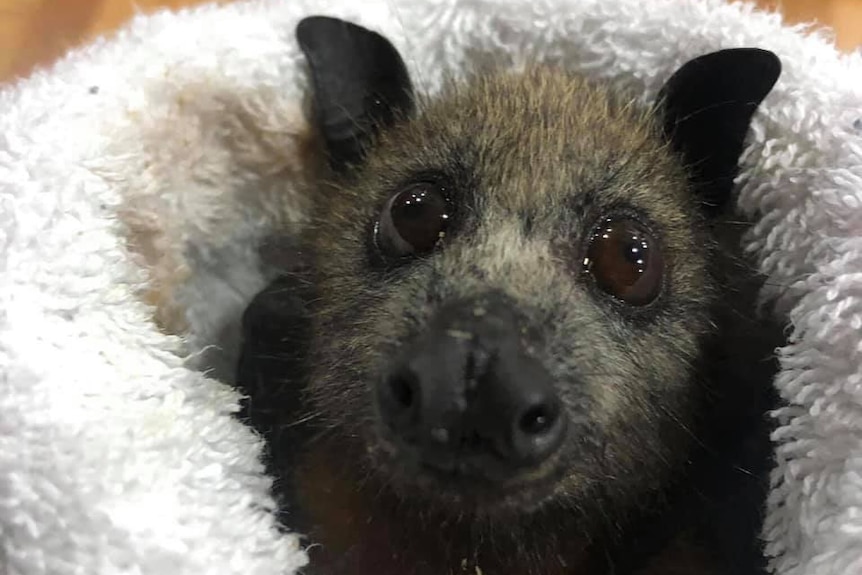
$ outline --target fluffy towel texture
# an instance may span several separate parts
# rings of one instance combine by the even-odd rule
[[[777,51],[785,65],[784,75],[755,120],[742,178],[741,208],[761,218],[749,241],[775,288],[767,293],[792,322],[791,342],[783,351],[778,387],[792,406],[780,413],[776,468],[765,531],[773,568],[782,575],[862,573],[862,176],[862,63],[859,56],[839,57],[826,40],[781,26],[777,17],[718,0],[391,0],[375,3],[329,0],[242,3],[140,18],[113,38],[75,52],[58,64],[0,92],[0,573],[29,575],[72,573],[273,574],[294,572],[305,560],[298,538],[278,530],[259,456],[262,442],[232,418],[239,397],[216,378],[229,374],[235,354],[235,324],[242,307],[271,274],[256,249],[273,230],[290,231],[302,224],[302,202],[292,186],[302,175],[302,119],[299,108],[306,80],[292,30],[300,17],[319,12],[351,18],[388,34],[405,54],[421,89],[434,91],[443,75],[488,55],[513,66],[532,56],[640,89],[649,99],[672,70],[689,58],[718,48],[749,45]]]

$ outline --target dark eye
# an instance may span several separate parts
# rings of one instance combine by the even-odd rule
[[[584,263],[585,270],[592,275],[597,286],[610,295],[631,305],[642,306],[651,303],[659,294],[663,283],[664,263],[660,247],[658,243],[644,226],[634,220],[607,218],[595,229],[590,239]]]
[[[440,184],[425,182],[410,185],[393,195],[387,202],[379,218],[376,232],[378,246],[387,255],[397,257],[425,254],[433,250],[445,234],[449,219],[449,206],[445,194],[445,188]]]

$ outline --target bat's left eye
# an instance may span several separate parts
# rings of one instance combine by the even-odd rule
[[[647,228],[635,220],[626,218],[607,218],[592,232],[583,265],[585,269],[593,278],[596,284],[601,290],[615,298],[633,306],[641,306],[649,304],[657,298],[663,285],[664,273],[664,259],[660,245]]]
[[[447,200],[445,187],[440,184],[431,182],[418,182],[410,185],[402,189],[389,198],[379,218],[376,231],[377,245],[385,255],[393,257],[403,257],[427,254],[434,249],[446,233],[450,218],[449,204]]]

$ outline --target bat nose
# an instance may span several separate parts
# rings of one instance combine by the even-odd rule
[[[394,360],[388,373],[378,385],[377,398],[381,419],[401,444],[423,463],[447,471],[458,469],[484,473],[483,461],[493,461],[497,467],[512,473],[537,466],[553,455],[561,445],[567,427],[565,411],[550,374],[539,361],[528,354],[520,340],[518,325],[510,306],[487,297],[480,300],[459,301],[443,308],[425,331]]]

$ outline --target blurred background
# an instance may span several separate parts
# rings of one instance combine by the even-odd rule
[[[98,35],[112,31],[137,12],[146,12],[161,8],[178,8],[201,3],[208,0],[0,0],[0,82],[26,74],[35,67],[48,64],[69,49]],[[780,11],[786,21],[794,23],[814,22],[833,31],[836,43],[840,49],[847,51],[862,48],[862,0],[757,0],[758,5],[768,9]]]

